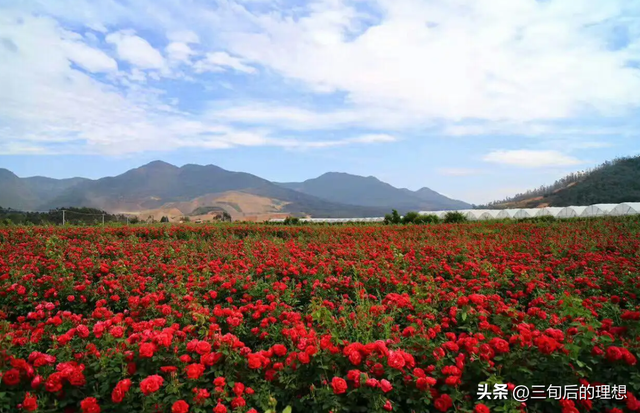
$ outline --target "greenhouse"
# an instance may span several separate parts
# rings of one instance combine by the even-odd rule
[[[565,208],[559,207],[544,207],[546,208],[542,208],[537,212],[536,217],[542,217],[547,216],[558,217],[559,213]]]
[[[593,204],[595,205],[588,206],[581,215],[581,217],[592,217],[609,216],[614,209],[619,205],[617,204]]]
[[[536,216],[540,209],[538,208],[526,208],[518,210],[514,216],[514,218],[519,219],[527,218],[531,218]]]
[[[505,210],[500,210],[496,216],[497,219],[501,219],[514,218],[516,213],[518,213],[519,209],[503,209]]]
[[[481,220],[490,220],[497,219],[500,212],[500,210],[484,210],[484,212],[480,215],[478,219]]]
[[[619,204],[611,211],[610,215],[617,216],[636,215],[640,215],[640,202],[636,202],[634,203],[625,203]]]
[[[587,207],[583,206],[570,206],[562,208],[556,216],[556,218],[563,219],[580,217]]]

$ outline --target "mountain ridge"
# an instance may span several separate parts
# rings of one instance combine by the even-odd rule
[[[248,194],[277,201],[272,205],[281,205],[282,210],[278,212],[304,216],[340,217],[381,216],[393,208],[403,211],[425,209],[446,209],[450,202],[461,202],[447,198],[429,189],[433,199],[427,200],[420,197],[420,193],[396,188],[372,176],[364,177],[341,172],[328,172],[315,179],[325,188],[320,191],[304,191],[309,180],[301,183],[279,184],[249,173],[226,170],[213,164],[204,165],[186,164],[180,167],[163,161],[156,160],[118,175],[94,179],[80,178],[56,179],[41,176],[21,178],[6,169],[0,169],[0,206],[26,210],[46,210],[73,206],[96,208],[114,213],[136,211],[147,211],[177,202],[187,202],[206,196],[226,194],[231,192]],[[334,195],[342,191],[342,198]],[[262,211],[250,211],[258,214]]]

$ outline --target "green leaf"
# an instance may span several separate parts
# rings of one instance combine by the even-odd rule
[[[282,412],[283,413],[292,413],[292,407],[290,406],[286,406]]]

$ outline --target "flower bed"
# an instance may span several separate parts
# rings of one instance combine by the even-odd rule
[[[79,412],[295,412],[490,412],[603,412],[640,411],[640,375],[636,360],[639,348],[640,224],[605,221],[540,224],[475,224],[424,226],[281,227],[252,225],[91,228],[0,228],[0,411]],[[505,383],[510,391],[517,385],[625,385],[625,399],[564,400],[542,399],[529,401],[478,399],[478,386]]]

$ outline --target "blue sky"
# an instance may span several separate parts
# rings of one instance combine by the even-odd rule
[[[588,168],[613,157],[640,154],[640,3],[626,0],[341,0],[293,1],[287,0],[23,1],[0,1],[0,165],[22,176],[97,177],[115,175],[158,158],[180,166],[188,163],[215,164],[227,169],[245,171],[276,181],[299,181],[333,170],[375,176],[398,187],[417,189],[424,186],[469,202],[482,203],[551,182],[569,172]]]

